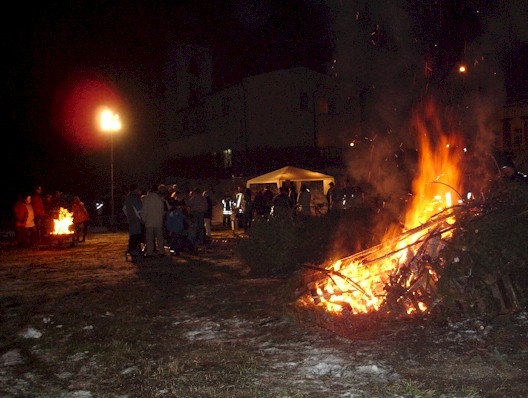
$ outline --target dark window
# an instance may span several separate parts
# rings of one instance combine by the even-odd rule
[[[196,77],[200,76],[201,72],[200,63],[198,58],[196,57],[192,57],[189,63],[189,74]]]
[[[527,148],[528,148],[528,118],[524,118],[526,119],[523,119],[524,125],[523,124],[524,130],[524,147]]]
[[[229,97],[223,97],[222,100],[222,112],[224,116],[228,115],[230,112],[230,101]]]
[[[345,103],[345,111],[348,115],[349,114],[353,113],[353,99],[350,97],[348,97]]]
[[[520,148],[522,143],[522,129],[519,128],[514,130],[514,147],[516,148]]]
[[[182,128],[185,134],[189,129],[189,118],[188,114],[184,114],[182,120]]]
[[[503,129],[502,133],[503,137],[503,147],[506,148],[511,148],[512,144],[511,129],[511,124],[509,119],[507,120],[503,120]]]
[[[195,85],[191,84],[189,90],[189,104],[190,106],[194,106],[198,104],[201,98],[201,93],[199,88],[194,86]]]
[[[337,114],[337,99],[334,97],[330,97],[328,100],[328,114],[333,114],[333,115]]]
[[[309,109],[308,110],[309,105],[308,104],[308,94],[305,92],[301,92],[300,95],[300,110],[303,111],[308,111]]]

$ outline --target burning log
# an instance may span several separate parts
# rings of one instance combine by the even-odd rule
[[[432,256],[438,254],[446,238],[451,235],[454,212],[468,207],[459,205],[438,213],[421,226],[406,231],[397,237],[328,265],[319,266],[305,265],[305,268],[315,271],[307,285],[312,303],[317,306],[321,306],[332,313],[348,312],[352,314],[375,312],[401,317],[417,314],[424,314],[435,303],[438,277],[431,263]]]

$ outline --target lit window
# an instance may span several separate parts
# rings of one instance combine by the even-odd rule
[[[230,149],[225,149],[227,150],[223,150],[223,162],[224,168],[228,168],[232,167],[232,150]]]

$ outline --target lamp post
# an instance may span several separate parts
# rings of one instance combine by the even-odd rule
[[[114,165],[113,142],[113,134],[121,129],[121,122],[118,114],[115,114],[109,110],[104,110],[101,114],[101,128],[104,132],[108,132],[110,135],[110,162],[111,184],[111,226],[113,230],[115,220],[114,203]]]

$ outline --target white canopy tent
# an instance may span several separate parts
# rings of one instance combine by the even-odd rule
[[[248,180],[245,187],[252,188],[259,185],[270,185],[275,184],[277,189],[282,186],[285,181],[291,181],[295,183],[298,192],[302,183],[308,183],[306,184],[321,182],[324,195],[328,191],[330,182],[335,183],[335,177],[321,173],[295,167],[291,166],[287,166],[276,170],[256,177]]]

